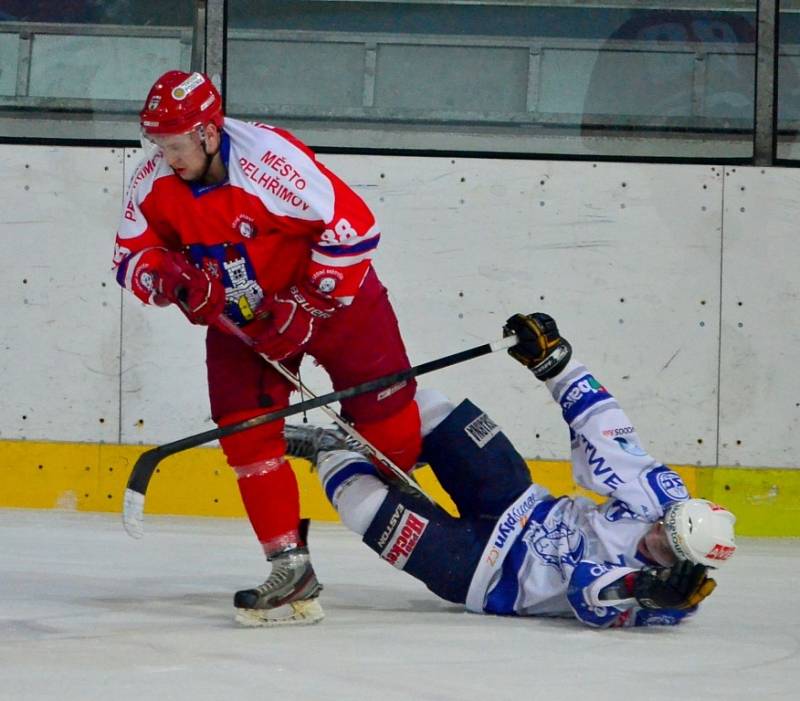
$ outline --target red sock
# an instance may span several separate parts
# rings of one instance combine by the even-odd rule
[[[298,527],[300,512],[299,493],[296,478],[290,464],[283,458],[274,458],[247,466],[234,468],[238,476],[238,485],[244,505],[253,528],[267,556],[293,545],[301,545],[298,532]]]

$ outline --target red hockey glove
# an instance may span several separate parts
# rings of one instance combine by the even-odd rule
[[[164,301],[176,304],[192,324],[208,325],[218,318],[224,309],[226,300],[224,287],[218,279],[211,276],[207,271],[199,269],[192,265],[184,255],[178,252],[168,251],[164,256],[155,276],[154,288],[156,293],[155,302]]]
[[[265,299],[258,311],[269,314],[255,336],[255,349],[275,361],[283,360],[302,351],[312,337],[320,320],[330,318],[340,304],[318,291],[308,284],[298,283]]]

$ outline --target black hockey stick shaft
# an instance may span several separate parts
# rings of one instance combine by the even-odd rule
[[[431,361],[342,390],[329,393],[245,420],[192,435],[145,451],[137,460],[133,467],[126,488],[144,495],[153,474],[161,461],[174,454],[267,423],[301,413],[328,404],[376,390],[472,359],[511,347],[517,343],[516,336],[510,336],[501,340],[481,345]]]

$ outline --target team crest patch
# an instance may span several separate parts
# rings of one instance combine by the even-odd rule
[[[545,524],[531,530],[525,535],[524,540],[533,553],[546,565],[555,568],[563,580],[567,578],[561,565],[575,567],[583,557],[586,546],[586,540],[583,532],[578,529],[573,529],[562,523],[551,529]]]
[[[138,281],[140,288],[148,292],[153,292],[155,285],[155,280],[153,275],[151,271],[147,270],[143,270],[138,276]]]
[[[161,95],[153,95],[150,100],[148,104],[148,110],[152,111],[157,109],[160,103],[161,99]]]
[[[479,448],[483,447],[496,435],[500,432],[500,428],[487,414],[483,413],[464,427],[467,434]]]
[[[318,285],[320,291],[325,294],[331,294],[335,290],[337,283],[336,279],[332,277],[328,276],[329,277],[324,277],[319,280]]]
[[[689,498],[689,494],[685,484],[680,476],[675,471],[667,470],[658,473],[657,478],[658,485],[669,498],[676,501],[681,501]]]
[[[243,237],[247,239],[255,238],[256,232],[255,220],[247,215],[239,215],[235,220],[232,227]]]
[[[316,271],[311,277],[311,282],[324,294],[331,294],[344,277],[340,271],[329,268]]]

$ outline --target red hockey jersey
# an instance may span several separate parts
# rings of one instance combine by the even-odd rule
[[[220,152],[227,169],[227,179],[221,183],[205,186],[183,182],[171,169],[159,151],[139,164],[131,179],[113,254],[118,282],[146,303],[153,303],[153,274],[159,250],[182,250],[193,263],[219,278],[226,290],[226,313],[240,325],[253,319],[264,296],[305,279],[343,305],[349,304],[363,281],[381,234],[371,211],[353,190],[317,160],[313,152],[287,132],[267,125],[225,119]]]

